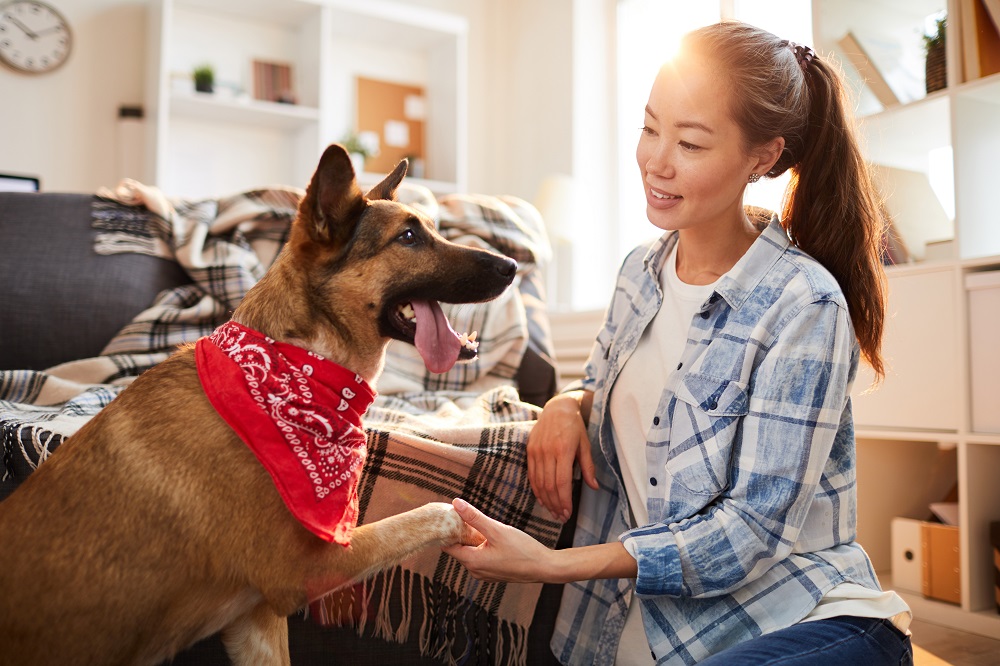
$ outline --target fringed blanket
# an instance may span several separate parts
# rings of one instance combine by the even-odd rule
[[[190,275],[194,283],[164,293],[108,344],[101,356],[64,364],[45,371],[1,371],[0,380],[1,488],[8,491],[123,390],[138,374],[166,358],[176,345],[207,335],[224,321],[278,253],[302,192],[291,189],[261,190],[223,199],[195,202],[169,200],[155,189],[130,181],[94,201],[97,252],[142,252],[176,260]],[[520,401],[511,379],[536,325],[518,289],[489,304],[453,307],[447,312],[457,330],[480,330],[481,357],[444,375],[431,375],[413,365],[414,351],[393,342],[378,399],[365,418],[369,454],[360,488],[362,524],[432,501],[448,501],[460,495],[499,520],[517,526],[552,547],[561,526],[535,501],[527,482],[524,445],[539,408]],[[320,623],[356,625],[359,632],[401,642],[416,632],[423,652],[449,663],[525,663],[528,630],[541,586],[486,584],[472,580],[453,559],[431,548],[402,565],[310,608]],[[517,258],[524,273],[546,258],[548,250],[537,214],[517,200],[455,197],[441,205],[441,224],[444,235],[493,247]],[[429,201],[426,210],[437,211],[437,202]]]

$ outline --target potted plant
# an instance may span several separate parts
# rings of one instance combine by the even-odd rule
[[[196,67],[193,72],[193,76],[195,84],[195,90],[201,92],[212,93],[214,86],[214,70],[212,66],[207,64]]]
[[[925,89],[928,94],[946,87],[947,83],[946,68],[946,54],[945,45],[947,21],[947,16],[943,16],[935,21],[935,31],[931,34],[925,34],[923,38],[926,56],[925,63]]]
[[[351,155],[352,164],[356,172],[360,173],[364,171],[365,159],[379,155],[379,137],[377,133],[369,131],[364,132],[352,132],[348,134],[342,139],[341,143],[345,149]]]

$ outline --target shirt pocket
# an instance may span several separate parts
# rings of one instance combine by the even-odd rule
[[[749,412],[749,396],[746,384],[699,373],[689,373],[682,378],[675,392],[676,401],[670,423],[670,440],[665,468],[668,483],[666,501],[680,500],[689,495],[702,498],[718,496],[728,485],[734,445],[742,417]]]

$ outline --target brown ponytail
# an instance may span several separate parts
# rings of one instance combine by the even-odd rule
[[[740,22],[723,22],[694,31],[685,37],[683,48],[719,64],[730,84],[731,115],[743,131],[748,150],[780,136],[785,138],[785,149],[767,176],[775,177],[791,169],[791,180],[783,202],[782,223],[793,242],[832,273],[843,291],[861,351],[875,373],[877,383],[885,376],[881,348],[885,315],[886,285],[880,252],[886,223],[879,198],[858,143],[841,77],[831,63],[788,42],[758,28]]]

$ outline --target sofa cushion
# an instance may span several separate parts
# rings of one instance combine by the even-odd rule
[[[0,312],[4,312],[4,322],[0,329],[0,369],[44,369],[64,362],[98,355],[115,334],[137,314],[151,305],[160,291],[190,282],[188,277],[175,262],[139,254],[97,255],[93,249],[94,232],[91,228],[92,195],[60,193],[0,193]]]

